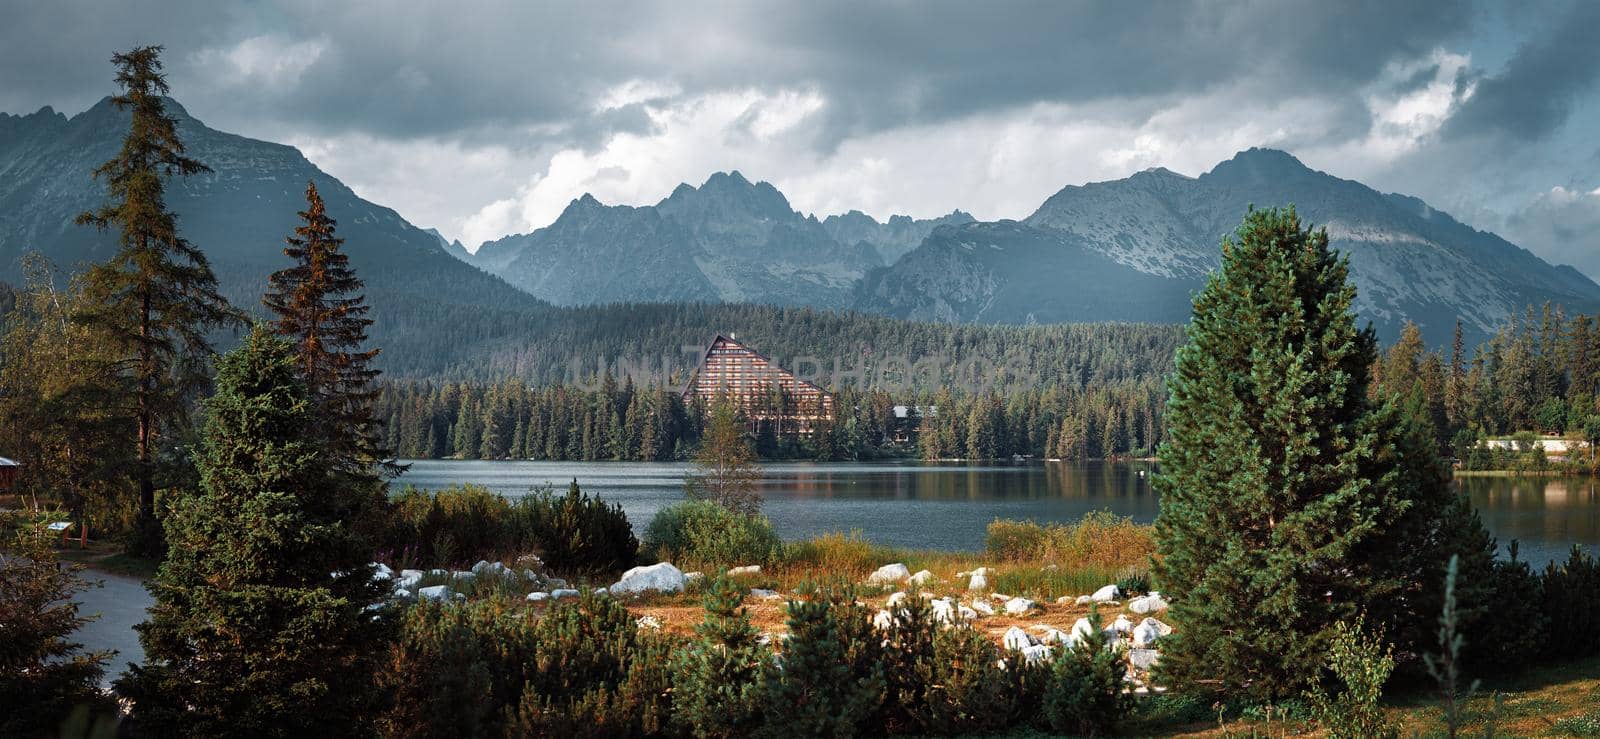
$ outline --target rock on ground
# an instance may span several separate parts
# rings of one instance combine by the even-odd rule
[[[1121,596],[1120,588],[1114,584],[1110,584],[1101,588],[1094,593],[1090,597],[1093,602],[1106,602],[1118,600]]]
[[[450,590],[448,585],[436,585],[420,588],[417,592],[418,597],[424,599],[438,601],[443,601],[448,599],[450,595]]]
[[[731,568],[727,571],[727,575],[731,577],[744,576],[752,576],[759,575],[762,571],[760,565],[749,565]]]
[[[618,581],[609,588],[609,592],[616,595],[635,594],[647,591],[670,592],[683,592],[687,580],[683,573],[670,563],[663,562],[654,565],[635,567],[625,572]]]
[[[986,601],[978,599],[974,599],[971,604],[972,609],[986,616],[992,616],[996,613],[994,607]]]
[[[914,587],[921,587],[934,580],[934,574],[925,569],[919,571],[908,578],[908,583]]]
[[[1145,596],[1131,600],[1128,606],[1129,610],[1137,614],[1147,614],[1156,613],[1167,609],[1169,605],[1156,591]]]
[[[869,576],[867,582],[875,584],[888,584],[902,582],[910,578],[909,568],[902,563],[893,563],[881,567]]]
[[[1024,615],[1038,606],[1035,602],[1026,598],[1016,597],[1005,602],[1005,610],[1008,615]]]
[[[1002,641],[1005,648],[1020,650],[1033,646],[1035,643],[1032,637],[1019,627],[1011,626],[1004,634]]]

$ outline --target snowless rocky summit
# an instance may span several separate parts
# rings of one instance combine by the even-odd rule
[[[646,591],[671,592],[681,592],[685,589],[686,579],[683,573],[670,563],[663,562],[653,565],[636,567],[626,571],[616,583],[609,588],[609,593],[617,596],[642,593]]]
[[[867,582],[873,584],[891,584],[903,582],[909,579],[911,574],[907,566],[902,563],[892,563],[879,568],[868,577]]]

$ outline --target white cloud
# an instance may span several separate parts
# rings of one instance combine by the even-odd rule
[[[228,46],[202,48],[191,55],[191,62],[196,67],[210,71],[209,83],[223,87],[265,87],[275,91],[292,90],[299,82],[304,72],[317,62],[329,46],[329,39],[325,36],[302,40],[294,40],[276,35],[257,35]]]
[[[1461,83],[1470,62],[1466,55],[1437,51],[1395,66],[1353,98],[1263,90],[1266,81],[1241,81],[1190,94],[1083,104],[1039,103],[849,136],[829,147],[819,145],[829,121],[829,101],[817,88],[735,89],[687,96],[673,85],[636,78],[607,90],[593,105],[597,114],[638,105],[649,124],[611,134],[592,146],[544,147],[571,131],[530,128],[491,138],[495,144],[474,145],[438,140],[395,142],[361,136],[296,140],[312,159],[368,197],[473,248],[484,241],[549,225],[572,200],[587,192],[610,204],[655,204],[681,182],[700,184],[711,172],[735,169],[775,184],[799,211],[824,215],[856,208],[882,219],[900,213],[929,218],[960,207],[983,219],[1022,218],[1065,185],[1119,178],[1157,165],[1195,176],[1249,146],[1282,146],[1314,166],[1345,177],[1393,179],[1393,163],[1428,142],[1472,91]]]

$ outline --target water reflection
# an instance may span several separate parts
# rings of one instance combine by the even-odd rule
[[[763,483],[764,511],[787,539],[803,538],[826,532],[859,530],[870,540],[887,545],[969,550],[982,548],[985,525],[997,517],[1056,522],[1072,521],[1091,511],[1106,509],[1142,522],[1153,521],[1159,506],[1150,485],[1153,463],[1088,463],[974,465],[926,463],[767,464]],[[576,477],[587,491],[621,505],[638,530],[661,508],[681,499],[685,465],[666,463],[605,463],[432,461],[420,460],[396,484],[430,488],[471,481],[513,498],[541,486],[562,487]],[[1600,545],[1600,485],[1588,478],[1474,478],[1458,481],[1480,510],[1487,528],[1504,544],[1519,538],[1522,557],[1538,565],[1564,557],[1572,544]]]
[[[1600,486],[1594,478],[1488,477],[1462,477],[1455,483],[1466,492],[1480,512],[1485,524],[1499,540],[1503,551],[1513,539],[1518,540],[1522,557],[1538,566],[1553,559],[1564,559],[1573,543],[1587,545],[1592,552],[1600,540]]]

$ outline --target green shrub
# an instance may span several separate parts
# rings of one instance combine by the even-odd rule
[[[750,623],[745,609],[741,607],[745,589],[725,577],[720,577],[708,588],[704,601],[706,612],[705,619],[696,629],[697,639],[674,655],[673,668],[675,690],[672,709],[672,723],[682,731],[698,737],[743,737],[760,727],[760,677],[765,671],[771,654],[757,642],[758,632]]]
[[[524,677],[523,668],[532,652],[532,622],[529,613],[513,611],[508,600],[486,600],[441,605],[427,600],[408,609],[399,636],[378,676],[380,692],[390,700],[377,725],[382,736],[451,739],[499,734],[504,709],[519,698]]]
[[[479,560],[520,553],[524,544],[531,540],[531,533],[518,526],[510,501],[480,486],[465,484],[431,492],[408,487],[390,502],[388,522],[379,555],[400,566],[441,567],[464,566]]]
[[[510,736],[630,736],[659,732],[669,711],[670,677],[662,667],[671,651],[669,643],[661,636],[642,637],[628,609],[613,599],[587,594],[579,602],[556,605],[537,621],[533,631],[534,644],[522,693],[508,719]]]
[[[578,600],[554,604],[541,616],[516,601],[498,599],[442,604],[423,602],[410,609],[380,677],[382,692],[392,699],[377,725],[382,735],[395,737],[550,736],[627,736],[660,733],[670,710],[670,677],[665,667],[675,647],[669,636],[640,632],[626,608],[616,601],[588,594]]]
[[[681,503],[661,510],[651,522],[645,533],[645,545],[656,558],[683,566],[737,566],[749,564],[767,564],[776,560],[781,554],[782,544],[768,520],[763,517],[742,515],[707,501]]]
[[[1492,598],[1487,608],[1471,626],[1466,638],[1465,661],[1487,671],[1512,672],[1527,666],[1543,653],[1549,622],[1548,615],[1542,610],[1543,596],[1541,579],[1526,562],[1519,559],[1517,542],[1513,541],[1510,548],[1511,560],[1494,560],[1490,577]]]
[[[834,599],[808,585],[802,587],[799,599],[787,602],[789,635],[779,662],[770,663],[762,682],[764,734],[771,736],[853,736],[873,730],[866,724],[883,702],[885,686],[881,663],[867,665],[864,674],[857,674],[856,666],[850,658],[852,649],[865,645],[851,643],[854,636],[867,635],[864,630],[850,626],[870,626],[863,609]]]
[[[1359,619],[1353,624],[1337,622],[1327,656],[1327,667],[1344,687],[1332,697],[1319,689],[1308,694],[1317,721],[1332,739],[1361,739],[1398,736],[1398,727],[1385,717],[1379,705],[1383,687],[1395,667],[1392,650],[1379,636],[1364,634],[1364,620]]]
[[[1545,655],[1556,657],[1581,657],[1600,653],[1600,639],[1559,639],[1560,635],[1594,634],[1600,627],[1600,560],[1588,555],[1578,546],[1574,546],[1565,563],[1548,565],[1542,577],[1542,612],[1548,619],[1548,632],[1551,636],[1545,643]]]
[[[463,567],[482,559],[498,560],[537,551],[552,570],[565,573],[608,575],[634,565],[639,545],[621,508],[583,493],[575,480],[561,497],[544,489],[514,502],[477,485],[466,484],[432,492],[408,488],[391,502],[379,557],[400,566],[439,567]]]
[[[1088,617],[1092,627],[1088,636],[1075,647],[1059,654],[1051,665],[1042,705],[1045,722],[1054,731],[1073,735],[1094,736],[1109,733],[1132,708],[1131,696],[1124,691],[1123,677],[1126,671],[1121,648],[1108,648],[1097,609],[1092,608]]]
[[[582,492],[574,479],[564,496],[558,497],[545,490],[518,501],[513,507],[522,524],[517,529],[527,531],[546,565],[555,571],[601,575],[611,575],[634,566],[638,553],[638,543],[626,516],[618,505],[605,503]]]
[[[938,629],[934,638],[933,661],[922,664],[918,676],[926,689],[926,700],[913,717],[923,733],[948,735],[1000,730],[1014,724],[1024,706],[1036,705],[1036,697],[1017,692],[1023,684],[1036,685],[1038,681],[1018,679],[1030,668],[1019,654],[1006,655],[982,631],[966,628]]]

